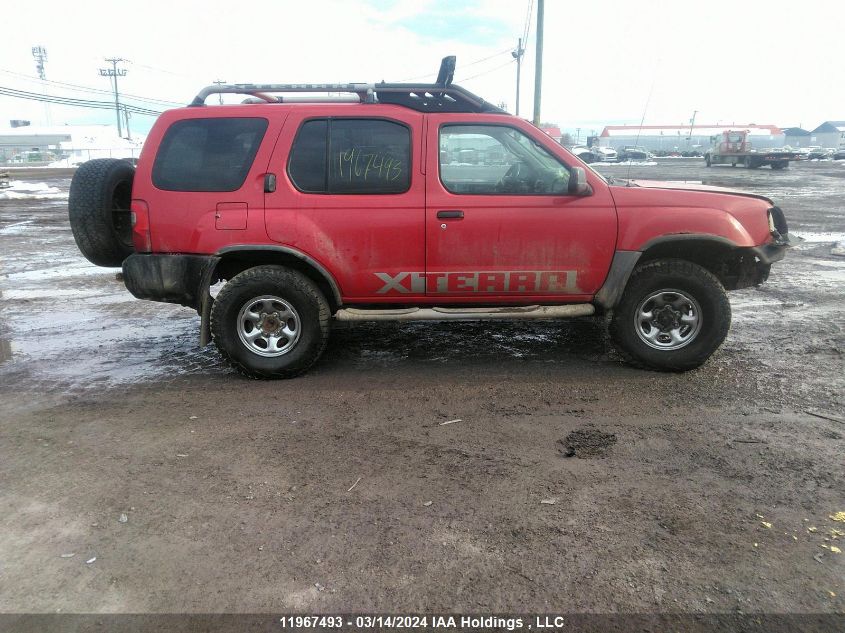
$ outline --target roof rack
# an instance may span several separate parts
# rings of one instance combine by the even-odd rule
[[[242,94],[251,96],[249,103],[261,102],[273,104],[295,102],[306,102],[357,101],[353,96],[350,100],[349,94],[356,95],[359,103],[378,103],[399,105],[423,112],[464,112],[505,114],[506,112],[460,86],[452,85],[456,58],[450,56],[443,58],[436,82],[432,84],[410,83],[384,83],[370,84],[358,83],[336,84],[246,84],[214,85],[203,88],[191,102],[189,106],[204,106],[207,97],[214,94]],[[317,97],[273,96],[277,93],[349,93],[344,97]]]

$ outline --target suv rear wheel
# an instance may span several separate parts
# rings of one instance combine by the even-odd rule
[[[619,305],[613,312],[610,327],[611,337],[626,360],[638,366],[661,371],[686,371],[701,366],[723,342],[730,328],[731,310],[724,287],[714,275],[702,267],[690,262],[679,260],[657,260],[638,267],[633,273]]]
[[[318,360],[328,340],[330,313],[327,301],[315,284],[303,274],[280,266],[262,265],[247,270],[233,277],[221,290],[214,302],[211,314],[211,330],[214,341],[224,359],[244,375],[255,378],[290,378],[304,373]]]

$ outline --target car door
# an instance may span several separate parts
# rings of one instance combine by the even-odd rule
[[[594,173],[587,171],[592,193],[583,197],[568,193],[569,174],[576,161],[551,139],[525,121],[494,115],[429,114],[427,130],[426,251],[427,294],[476,302],[563,302],[589,299],[603,284],[615,249],[617,221],[614,203],[605,182]]]
[[[420,163],[423,114],[392,106],[357,108],[354,115],[318,105],[299,112],[293,109],[280,136],[268,170],[276,176],[276,190],[265,194],[265,222],[270,239],[310,257],[335,276],[345,303],[371,303],[396,301],[395,294],[411,297],[424,295],[424,287],[410,282],[412,274],[421,278],[424,270],[424,180]]]

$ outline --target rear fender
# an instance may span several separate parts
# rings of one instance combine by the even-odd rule
[[[254,266],[266,264],[276,264],[290,267],[305,274],[314,281],[325,296],[333,313],[342,306],[341,290],[334,277],[324,266],[303,252],[289,247],[272,245],[234,245],[222,249],[215,254],[218,260],[216,265],[203,280],[203,285],[200,289],[202,300],[198,311],[201,317],[200,345],[205,346],[211,340],[210,325],[210,314],[213,301],[210,294],[210,287],[216,280],[229,279],[238,273]]]

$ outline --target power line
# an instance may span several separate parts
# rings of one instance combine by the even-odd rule
[[[99,101],[57,96],[40,93],[35,93],[2,86],[0,86],[0,95],[30,100],[69,106],[114,110],[114,102]],[[158,116],[162,112],[127,104],[121,104],[121,108],[132,113],[147,116]]]
[[[467,68],[502,55],[506,53],[510,53],[511,48],[508,48],[483,58],[478,59],[467,64],[462,64],[460,68]],[[399,80],[397,83],[402,83],[431,77],[432,78],[436,77],[436,73],[428,73],[426,74]]]
[[[73,89],[73,91],[100,94],[105,94],[112,95],[112,91],[76,84],[51,80],[44,80],[44,83]],[[121,93],[124,98],[130,98],[133,100],[157,104],[179,106],[183,106],[185,103],[140,96],[128,93]],[[2,73],[18,77],[31,81],[41,83],[38,78],[28,75],[0,68],[0,73]]]
[[[501,65],[474,75],[460,79],[459,81],[463,83],[470,80],[486,75],[501,69],[515,62],[515,59],[509,59],[508,61]]]
[[[523,36],[523,45],[527,46],[528,42],[528,38],[530,33],[531,19],[533,11],[533,0],[529,0],[528,4],[528,8],[526,14]]]
[[[168,74],[174,76],[186,78],[190,78],[190,75],[175,72],[168,70],[134,62],[130,60],[123,60],[130,64],[134,66],[157,72]]]

